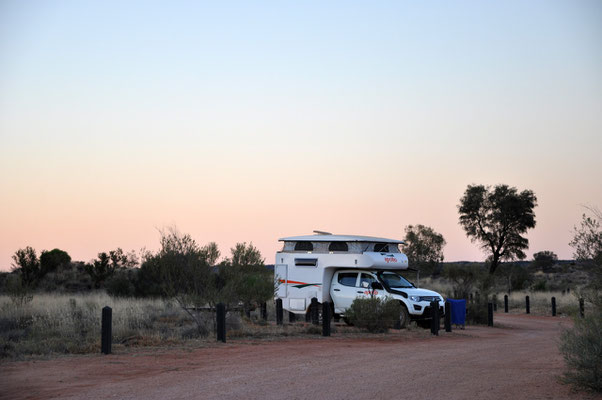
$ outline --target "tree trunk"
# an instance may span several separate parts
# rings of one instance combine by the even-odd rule
[[[489,271],[490,275],[493,275],[499,263],[499,254],[495,253],[496,254],[493,254],[492,260],[490,265],[490,269]]]

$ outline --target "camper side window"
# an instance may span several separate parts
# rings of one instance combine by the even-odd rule
[[[313,246],[312,242],[297,242],[295,245],[295,251],[313,251]]]
[[[334,251],[347,252],[348,250],[348,246],[346,242],[331,242],[329,246],[329,251]]]
[[[387,243],[375,243],[374,248],[374,252],[389,252],[389,247]]]
[[[358,273],[339,273],[338,277],[338,281],[341,285],[355,287],[356,285],[357,277]]]

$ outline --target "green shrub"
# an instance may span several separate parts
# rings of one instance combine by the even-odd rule
[[[379,298],[364,298],[366,299],[357,298],[353,302],[345,314],[345,316],[353,325],[366,330],[372,333],[386,332],[390,328],[392,328],[399,319],[401,308],[400,304],[397,300],[389,299],[383,300]]]
[[[135,288],[133,284],[134,280],[134,272],[131,270],[122,269],[124,270],[118,270],[112,277],[108,279],[105,285],[107,293],[112,296],[121,297],[131,297],[135,295]]]
[[[564,357],[567,369],[563,376],[564,381],[577,387],[595,391],[602,392],[602,283],[599,278],[578,292],[578,297],[584,298],[586,304],[585,317],[575,316],[574,321],[574,326],[570,329],[565,330],[562,334],[559,348]]]
[[[478,301],[473,302],[468,302],[467,305],[466,322],[469,324],[487,324],[488,320],[488,306],[486,302]]]
[[[602,312],[598,311],[588,315],[584,318],[576,317],[574,328],[564,331],[561,337],[560,350],[566,362],[567,369],[563,377],[564,381],[579,387],[600,392],[602,392]]]

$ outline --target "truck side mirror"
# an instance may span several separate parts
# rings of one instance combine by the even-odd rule
[[[377,282],[372,282],[371,284],[371,288],[374,290],[383,290],[383,287],[381,283]]]

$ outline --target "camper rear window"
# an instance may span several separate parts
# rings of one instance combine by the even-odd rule
[[[295,251],[313,251],[313,246],[312,242],[297,242],[295,245]]]
[[[341,285],[355,287],[358,273],[339,273],[338,277],[338,281]]]

